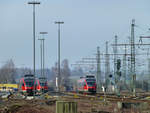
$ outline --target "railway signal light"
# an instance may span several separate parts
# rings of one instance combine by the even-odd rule
[[[111,73],[109,76],[111,79],[113,77]]]
[[[119,59],[117,59],[117,70],[120,70],[121,66],[121,60]]]

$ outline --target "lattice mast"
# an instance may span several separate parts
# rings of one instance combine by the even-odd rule
[[[135,24],[135,20],[133,18],[131,25],[131,38],[130,42],[131,46],[131,73],[132,81],[131,86],[133,94],[134,96],[136,92],[135,88],[136,90],[135,85],[136,78],[135,69],[135,44],[134,31]]]
[[[96,56],[97,64],[97,78],[96,76],[97,80],[96,78],[97,82],[97,90],[100,91],[101,87],[101,82],[102,84],[101,77],[101,67],[100,54],[100,47],[97,47],[97,58]]]
[[[126,83],[126,78],[127,74],[126,76],[127,68],[126,69],[127,66],[126,61],[127,63],[127,57],[126,59],[127,55],[127,45],[125,45],[124,51],[125,53],[123,57],[123,78],[125,85]]]
[[[105,79],[106,87],[107,87],[109,83],[109,79],[110,69],[109,57],[108,50],[108,42],[106,42],[106,48],[105,61]]]
[[[117,78],[117,72],[116,74],[117,70],[117,56],[118,50],[117,46],[118,38],[116,34],[115,39],[114,52],[114,71],[115,83]]]

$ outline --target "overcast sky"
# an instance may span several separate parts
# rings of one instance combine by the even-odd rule
[[[47,31],[48,35],[45,36],[46,42],[45,41],[46,55],[46,67],[51,67],[57,60],[57,26],[53,23],[58,20],[64,21],[64,25],[61,26],[61,59],[65,58],[69,59],[70,63],[73,63],[81,58],[89,55],[93,55],[96,50],[96,46],[100,46],[101,50],[105,50],[104,45],[106,40],[107,41],[113,42],[114,36],[117,35],[123,43],[125,38],[130,35],[130,24],[133,17],[136,21],[136,24],[146,31],[150,26],[150,0],[41,0],[41,5],[36,6],[36,69],[40,67],[40,43],[37,39],[40,38],[39,32],[43,31]],[[13,59],[17,67],[32,67],[33,50],[32,24],[32,6],[27,4],[28,0],[0,0],[0,66],[9,59]],[[137,34],[144,32],[139,30]]]

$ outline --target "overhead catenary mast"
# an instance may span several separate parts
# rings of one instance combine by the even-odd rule
[[[131,75],[132,79],[131,83],[132,81],[131,86],[133,95],[135,95],[136,91],[135,84],[136,79],[135,66],[135,44],[134,31],[135,24],[135,20],[133,18],[131,25],[131,37],[130,41],[131,47]]]
[[[127,67],[126,69],[127,63],[126,65],[127,58],[126,60],[127,54],[127,46],[126,44],[124,49],[125,51],[124,50],[125,53],[123,57],[123,80],[125,85],[126,83],[126,78],[127,74],[126,76],[127,69],[126,71]]]
[[[106,42],[106,48],[105,61],[105,78],[106,88],[108,86],[109,82],[109,77],[108,77],[110,73],[110,65],[109,60],[108,47],[108,42]]]
[[[114,72],[115,82],[117,78],[116,72],[117,70],[117,52],[118,54],[117,46],[117,42],[118,38],[117,40],[117,35],[115,36],[115,40],[114,53]]]
[[[96,76],[97,80],[96,78],[97,82],[97,90],[100,91],[101,87],[101,81],[102,83],[101,78],[101,67],[100,54],[100,49],[101,48],[97,47],[97,78]]]

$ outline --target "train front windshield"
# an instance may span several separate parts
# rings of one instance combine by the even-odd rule
[[[41,86],[46,86],[47,84],[47,80],[45,78],[41,78],[40,80],[39,78],[39,82]]]
[[[31,87],[34,86],[34,80],[32,79],[28,80],[27,78],[25,81],[25,83],[27,87]]]
[[[95,82],[87,82],[87,85],[90,86],[94,86],[95,84]]]
[[[96,82],[96,80],[94,79],[86,79],[88,87],[89,86],[94,86]]]
[[[48,84],[44,83],[41,82],[40,85],[42,86],[46,86]]]

